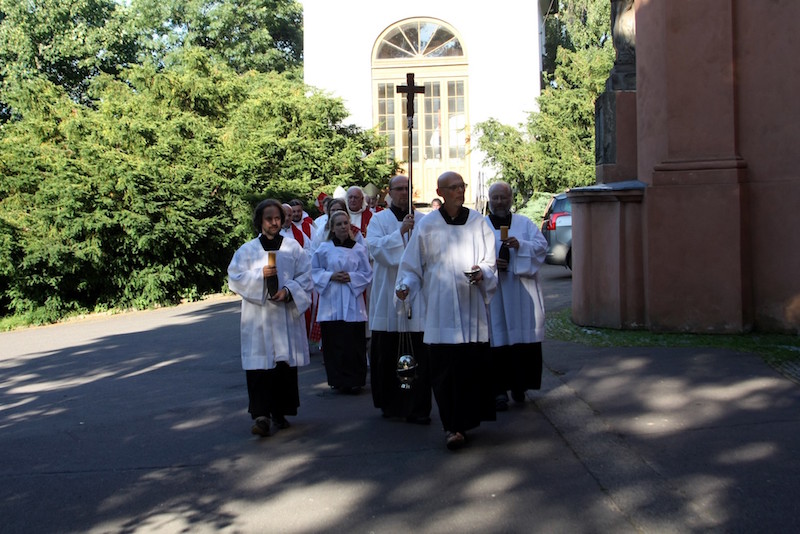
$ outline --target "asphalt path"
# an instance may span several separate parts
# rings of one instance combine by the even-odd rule
[[[251,437],[245,384],[239,356],[239,299],[220,297],[172,308],[93,317],[61,324],[0,334],[0,532],[456,532],[796,532],[800,528],[798,502],[800,435],[800,398],[797,385],[779,376],[753,355],[693,350],[596,349],[546,340],[543,390],[528,392],[528,399],[471,433],[469,446],[458,452],[447,451],[436,412],[429,427],[381,419],[367,391],[359,396],[338,395],[328,390],[319,352],[299,373],[302,405],[292,427],[268,438]],[[571,273],[563,268],[546,266],[541,273],[549,311],[570,305]]]

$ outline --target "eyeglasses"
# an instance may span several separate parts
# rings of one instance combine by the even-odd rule
[[[448,186],[442,186],[441,189],[445,189],[450,191],[465,190],[466,188],[466,184],[464,183],[459,183],[461,184],[457,184]]]
[[[403,190],[407,191],[409,189],[408,186],[404,186],[406,187],[394,187],[390,189],[392,190]]]

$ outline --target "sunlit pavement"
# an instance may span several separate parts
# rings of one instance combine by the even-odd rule
[[[312,354],[312,365],[300,370],[301,408],[291,427],[265,439],[251,436],[243,371],[239,364],[238,299],[218,298],[175,308],[87,319],[59,325],[0,334],[0,526],[1,532],[568,532],[797,532],[800,527],[800,386],[776,373],[756,356],[709,349],[600,349],[546,340],[543,390],[528,392],[528,399],[470,433],[470,444],[459,452],[447,452],[436,412],[429,427],[382,419],[372,404],[368,387],[360,396],[336,395],[327,388],[320,354]],[[548,311],[570,305],[571,275],[564,268],[546,266],[542,273]]]

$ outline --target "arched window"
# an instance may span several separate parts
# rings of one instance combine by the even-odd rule
[[[458,171],[469,185],[469,135],[467,59],[462,40],[454,29],[443,21],[427,18],[415,18],[398,22],[384,30],[375,42],[372,58],[373,118],[379,132],[387,137],[394,158],[414,167],[414,201],[429,202],[436,194],[436,177],[446,170]],[[405,96],[396,92],[397,85],[405,85],[407,72],[415,73],[416,85],[424,85],[425,93],[416,96],[416,109],[411,150],[409,151]]]
[[[431,20],[417,19],[411,21],[403,22],[391,27],[381,38],[375,54],[376,59],[416,59],[450,57],[463,57],[463,51],[460,40],[456,37],[452,31],[439,23]]]

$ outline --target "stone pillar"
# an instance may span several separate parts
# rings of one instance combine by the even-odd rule
[[[636,134],[636,91],[607,91],[600,95],[595,103],[595,143],[596,181],[602,184],[635,179],[637,171]]]
[[[611,0],[611,24],[616,54],[615,64],[606,83],[606,90],[596,101],[596,177],[599,185],[572,189],[568,194],[573,208],[573,241],[572,245],[573,291],[572,319],[576,324],[628,329],[643,328],[646,322],[643,274],[643,201],[645,185],[637,180],[637,108],[634,0]]]
[[[595,103],[595,144],[596,178],[598,183],[609,183],[636,179],[637,168],[636,93],[635,13],[633,0],[611,0],[611,28],[616,53],[615,62],[606,84],[606,90]]]
[[[572,321],[578,324],[621,329],[645,328],[645,305],[642,261],[643,256],[642,202],[646,185],[637,181],[625,181],[580,188],[570,190],[568,195],[573,207],[573,233],[572,254],[573,276]]]
[[[648,328],[661,331],[738,332],[749,330],[752,325],[751,280],[748,253],[749,237],[747,165],[738,154],[736,132],[735,50],[733,0],[671,0],[643,3],[637,11],[638,31],[649,38],[638,49],[640,68],[636,76],[640,93],[647,96],[638,100],[639,179],[648,183],[645,200],[645,286]]]

